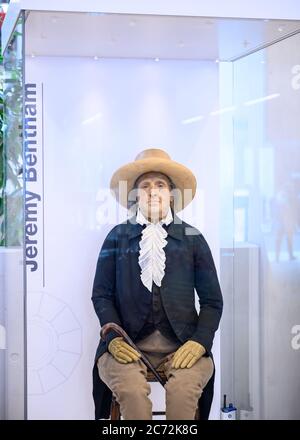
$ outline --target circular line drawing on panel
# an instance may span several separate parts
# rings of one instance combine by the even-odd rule
[[[69,305],[58,298],[48,293],[42,292],[29,292],[27,298],[28,321],[27,325],[28,376],[28,395],[35,395],[45,394],[59,386],[69,379],[76,367],[80,359],[82,352],[82,329],[79,322],[74,313]]]

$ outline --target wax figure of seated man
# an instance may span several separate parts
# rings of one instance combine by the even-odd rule
[[[131,219],[113,228],[104,241],[99,257],[94,282],[92,300],[101,325],[111,321],[119,324],[130,336],[138,347],[154,366],[164,365],[167,381],[165,385],[166,395],[166,419],[173,420],[194,419],[200,396],[215,370],[211,352],[214,334],[218,327],[222,312],[222,295],[209,246],[200,232],[177,217],[176,211],[184,208],[195,195],[196,179],[189,169],[171,160],[167,153],[158,149],[148,149],[139,154],[134,162],[121,167],[112,177],[111,187],[120,203],[128,207],[128,198],[136,191],[136,213]],[[140,354],[112,330],[107,338],[104,351],[96,356],[99,378],[113,393],[119,403],[123,419],[152,420],[152,403],[149,397],[151,389],[146,380],[147,367],[140,359]],[[194,302],[194,288],[198,295],[201,309],[198,316]],[[121,179],[127,183],[126,193],[122,194],[120,183]],[[185,190],[190,190],[190,199],[184,199]],[[176,190],[179,202],[175,202]]]

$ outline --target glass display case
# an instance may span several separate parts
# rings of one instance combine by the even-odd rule
[[[215,337],[213,351],[216,367],[215,391],[210,419],[220,419],[223,395],[237,407],[237,419],[300,419],[298,402],[300,345],[299,298],[299,224],[300,160],[299,153],[300,69],[297,50],[299,41],[300,21],[172,15],[25,10],[21,13],[4,49],[5,152],[4,209],[1,256],[3,271],[0,322],[6,349],[0,351],[2,365],[0,383],[6,394],[1,403],[5,419],[94,419],[91,370],[99,337],[99,324],[91,304],[91,292],[98,254],[105,236],[114,225],[126,219],[127,211],[117,206],[109,190],[110,177],[116,168],[133,160],[146,147],[163,148],[175,160],[191,168],[198,181],[195,200],[178,216],[200,229],[210,245],[222,287],[224,308],[220,329]],[[165,403],[159,384],[152,384],[151,395],[155,409],[161,410]]]

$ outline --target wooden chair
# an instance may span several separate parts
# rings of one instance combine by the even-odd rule
[[[120,420],[121,417],[120,406],[116,399],[114,395],[112,395],[112,399],[110,413],[110,419],[113,420]],[[158,382],[157,378],[154,375],[151,370],[147,369],[147,382]],[[166,381],[166,378],[164,369],[164,365],[162,364],[156,369],[162,378]],[[167,413],[164,411],[152,411],[152,415],[164,415]],[[195,420],[199,420],[199,407],[198,407],[195,414]]]

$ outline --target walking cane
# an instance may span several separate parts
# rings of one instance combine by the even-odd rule
[[[106,324],[102,327],[100,332],[100,336],[105,340],[106,337],[109,331],[113,330],[121,336],[122,336],[127,343],[134,348],[137,352],[141,354],[141,359],[144,363],[152,372],[156,378],[161,384],[164,388],[164,386],[166,382],[158,373],[146,357],[139,349],[134,343],[124,330],[118,324],[114,323],[111,322]]]

